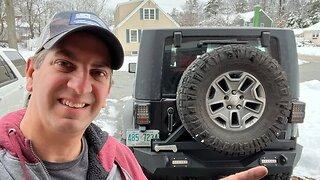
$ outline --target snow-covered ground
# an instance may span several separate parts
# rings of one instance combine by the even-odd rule
[[[316,80],[300,83],[300,100],[306,102],[306,114],[304,123],[299,125],[299,132],[300,136],[297,141],[303,146],[303,152],[300,160],[298,164],[295,168],[293,174],[300,177],[308,177],[320,180],[320,144],[320,133],[319,131],[320,127],[318,122],[320,115],[319,101],[320,103],[320,81]],[[297,50],[299,54],[319,57],[320,61],[320,47],[298,47]],[[299,60],[300,65],[306,62]]]
[[[301,177],[306,177],[313,178],[317,180],[320,180],[320,123],[319,119],[320,115],[320,81],[314,80],[300,83],[300,100],[306,103],[306,114],[304,122],[305,123],[299,124],[299,132],[300,136],[297,142],[303,146],[303,152],[300,160],[298,164],[294,170],[293,175]],[[114,107],[118,104],[117,102],[123,100],[111,99],[106,100],[108,104],[106,112],[102,110],[98,118],[102,120],[95,121],[105,130],[109,132],[109,134],[114,135],[119,127],[117,125],[115,121],[105,121],[105,119],[117,119],[120,112]],[[314,56],[320,56],[320,47],[298,47],[298,52],[302,54]],[[137,61],[137,57],[125,57],[124,64],[120,70],[121,71],[127,71],[128,67],[128,63],[135,62]],[[27,58],[35,52],[24,50],[19,51],[23,57]],[[300,65],[306,63],[306,61],[299,60]]]
[[[315,56],[319,56],[320,59],[320,47],[297,47],[297,50],[298,54],[306,55]]]
[[[306,61],[298,59],[298,64],[301,65],[306,63],[310,63],[307,61]]]
[[[298,164],[294,170],[294,175],[301,177],[308,177],[320,180],[320,130],[320,125],[319,121],[320,113],[320,104],[319,106],[320,98],[320,81],[315,80],[300,83],[300,100],[306,103],[306,114],[304,122],[305,123],[299,124],[299,133],[300,137],[298,139],[298,143],[303,146],[303,152],[300,160]]]

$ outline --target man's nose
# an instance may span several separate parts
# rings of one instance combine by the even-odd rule
[[[72,89],[79,95],[89,93],[92,91],[92,84],[90,79],[90,75],[89,72],[83,71],[82,71],[74,74],[68,82],[67,86]]]

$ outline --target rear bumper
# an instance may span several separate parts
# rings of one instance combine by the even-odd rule
[[[269,171],[269,174],[291,173],[301,156],[302,150],[302,146],[297,143],[295,149],[289,150],[264,150],[249,156],[237,157],[226,156],[209,150],[177,152],[154,152],[149,149],[151,148],[134,148],[134,153],[138,161],[143,168],[149,174],[157,176],[175,176],[198,177],[213,177],[227,175],[248,169],[259,165],[263,165],[267,167]],[[182,164],[176,164],[176,162],[180,163]],[[180,161],[174,161],[176,160],[182,160]]]

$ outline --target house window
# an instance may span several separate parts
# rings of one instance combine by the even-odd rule
[[[140,42],[142,31],[141,29],[126,29],[126,42],[129,43],[140,43]]]
[[[145,8],[143,12],[144,12],[144,15],[143,16],[145,20],[155,20],[155,9],[153,8]]]
[[[134,29],[131,29],[130,32],[130,42],[136,42],[134,43],[138,42],[138,30]]]
[[[131,55],[135,56],[138,55],[138,51],[131,51]]]

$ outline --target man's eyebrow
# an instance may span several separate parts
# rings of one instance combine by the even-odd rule
[[[95,63],[91,66],[98,68],[110,67],[110,64],[108,63]],[[103,61],[108,61],[106,60],[105,60]]]
[[[75,54],[70,51],[66,49],[58,49],[55,53],[55,55],[58,55],[66,57],[70,59],[71,60],[77,60],[77,58],[76,54]],[[107,59],[103,59],[98,62],[99,63],[94,63],[92,66],[96,68],[100,68],[109,67],[110,69],[111,65],[110,63]]]
[[[76,59],[77,58],[75,54],[70,51],[69,51],[65,49],[60,49],[56,51],[55,54],[58,55],[64,56],[69,58],[72,59]]]

